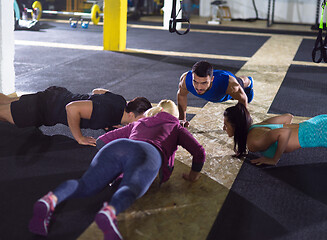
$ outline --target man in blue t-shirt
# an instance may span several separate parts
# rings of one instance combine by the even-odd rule
[[[206,61],[199,61],[193,65],[192,70],[181,75],[180,79],[179,88],[177,94],[177,100],[179,111],[179,118],[183,126],[188,126],[189,124],[186,120],[187,96],[189,92],[196,96],[211,102],[223,102],[232,99],[238,100],[241,103],[246,107],[252,101],[254,93],[253,90],[253,81],[252,77],[237,77],[230,72],[222,70],[214,70],[211,64]]]

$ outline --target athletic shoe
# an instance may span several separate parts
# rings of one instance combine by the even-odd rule
[[[54,210],[53,199],[52,195],[54,194],[50,191],[49,193],[37,201],[34,205],[33,212],[33,216],[29,223],[29,231],[35,234],[40,235],[47,236],[48,232],[49,223]]]
[[[107,204],[108,203],[105,203],[103,208],[98,212],[95,218],[95,221],[98,226],[102,231],[104,235],[104,240],[121,240],[123,239],[118,229],[116,217],[112,210],[111,210]]]
[[[253,83],[254,82],[252,77],[248,76],[250,77],[248,77],[251,82],[251,83],[248,87],[247,86],[244,90],[248,98],[248,103],[250,103],[253,99],[254,96]]]

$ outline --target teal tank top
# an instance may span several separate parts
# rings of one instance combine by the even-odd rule
[[[277,141],[271,145],[268,149],[262,152],[259,152],[264,156],[269,158],[273,158],[277,149],[278,142]],[[269,124],[263,125],[253,124],[249,129],[249,131],[254,128],[261,127],[267,127],[271,129],[274,129],[283,128],[283,124]]]
[[[198,94],[194,88],[193,84],[193,80],[192,71],[189,71],[186,76],[185,81],[187,89],[190,92],[194,95],[201,98],[211,102],[223,102],[231,99],[232,97],[226,93],[229,82],[229,76],[232,76],[236,78],[232,73],[227,71],[221,70],[213,70],[213,74],[214,78],[211,88],[208,91],[201,95]]]

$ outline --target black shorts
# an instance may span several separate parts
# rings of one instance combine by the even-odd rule
[[[30,94],[21,96],[19,100],[11,103],[11,112],[13,119],[14,123],[19,127],[28,127],[33,126],[38,127],[43,125],[48,126],[53,126],[60,123],[67,125],[67,118],[66,111],[65,107],[69,102],[79,100],[87,100],[90,96],[87,94],[74,94],[62,87],[52,86],[43,91],[38,92],[34,94]]]

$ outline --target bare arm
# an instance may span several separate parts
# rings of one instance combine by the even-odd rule
[[[94,138],[90,137],[85,137],[83,136],[80,128],[80,124],[81,118],[88,119],[90,119],[92,114],[93,109],[93,105],[92,101],[88,100],[84,100],[80,101],[75,101],[70,103],[66,105],[67,119],[68,125],[71,131],[73,136],[78,143],[82,145],[89,145],[94,146],[96,145],[96,141]]]
[[[186,87],[185,79],[187,73],[184,73],[181,77],[180,79],[179,88],[177,92],[177,101],[179,112],[179,119],[183,121],[186,121],[186,117],[187,101],[187,95],[189,92]]]
[[[97,89],[93,89],[92,92],[93,96],[95,94],[103,94],[109,91],[110,90],[99,88],[95,88]]]
[[[258,165],[263,164],[276,165],[278,162],[281,156],[284,152],[288,144],[291,134],[291,129],[285,128],[278,128],[280,129],[275,129],[270,131],[264,135],[263,136],[262,138],[257,138],[255,141],[256,146],[257,144],[258,149],[264,150],[277,141],[278,142],[277,147],[275,154],[273,158],[263,157],[259,157],[261,158],[251,160],[251,162],[256,164]]]
[[[205,161],[205,157],[206,155],[205,150],[194,137],[193,135],[184,128],[180,128],[178,144],[184,148],[193,156],[191,169],[189,173],[184,173],[183,176],[184,179],[193,182],[199,179],[201,171]]]
[[[282,115],[269,118],[263,121],[262,123],[275,124],[289,124],[291,123],[293,119],[293,115],[288,113],[286,114],[282,114]]]
[[[247,109],[248,105],[248,100],[247,96],[244,91],[243,89],[234,77],[230,76],[229,77],[229,83],[226,92],[226,94],[228,94],[234,98],[232,99],[238,100],[238,102],[243,104]]]

